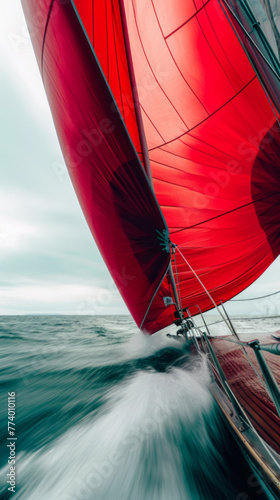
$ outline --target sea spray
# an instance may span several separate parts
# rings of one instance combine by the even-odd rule
[[[29,489],[28,499],[77,500],[131,500],[158,500],[205,499],[204,493],[208,491],[208,498],[223,498],[222,491],[229,491],[230,486],[224,476],[223,461],[218,445],[221,437],[219,417],[211,396],[205,384],[207,370],[204,359],[194,374],[186,368],[170,368],[167,372],[141,371],[107,394],[107,401],[97,419],[91,420],[90,416],[53,443],[51,449],[45,448],[24,458],[19,469],[19,475],[22,479],[22,490]],[[20,493],[14,498],[21,498]]]
[[[162,335],[150,339],[136,334],[130,318],[38,317],[2,318],[4,337],[2,352],[2,365],[6,370],[0,377],[9,390],[16,390],[18,397],[17,484],[16,493],[9,497],[5,480],[7,469],[6,456],[1,456],[0,499],[27,500],[160,500],[251,500],[264,498],[259,485],[227,430],[209,390],[209,376],[205,358],[191,356],[189,350],[177,342]],[[6,423],[6,415],[1,415],[4,430]],[[62,335],[65,340],[61,346]]]

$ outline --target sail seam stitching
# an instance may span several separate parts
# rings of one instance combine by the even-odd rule
[[[187,24],[193,19],[203,10],[206,5],[210,3],[211,0],[207,0],[203,6],[197,10],[195,14],[194,14],[187,20],[174,30],[163,38],[165,38],[165,40],[171,36],[178,31]],[[195,7],[196,9],[196,6]]]
[[[191,133],[188,133],[188,136],[191,137],[196,140],[210,148],[221,153],[226,156],[235,160],[237,160],[237,157],[232,155],[227,152],[222,150],[219,148],[208,143],[204,140],[202,138],[193,136]],[[179,140],[186,146],[201,153],[205,154],[214,158],[215,160],[216,158],[216,156],[207,152],[207,153],[198,148],[199,147],[190,146],[181,139]],[[163,151],[167,151],[165,150],[163,149]]]
[[[202,28],[200,20],[197,18],[196,20],[198,25],[205,40],[209,48],[218,64],[224,74],[230,85],[236,93],[236,90],[229,76],[223,66],[221,62],[217,56],[206,35],[203,28]]]
[[[236,73],[236,70],[234,66],[228,56],[218,36],[217,35],[216,31],[215,31],[212,23],[211,22],[209,14],[206,8],[205,12],[211,28],[218,43],[224,55],[231,67],[234,72]]]
[[[198,226],[206,223],[236,211],[251,205],[254,204],[258,203],[267,199],[280,193],[273,193],[269,195],[267,195],[267,196],[257,200],[252,201],[246,204],[240,206],[228,211],[211,218],[193,225],[192,226],[188,226],[179,230],[173,232],[170,234],[174,234],[185,230],[191,229]]]
[[[153,0],[151,0],[153,8],[157,21],[159,27],[166,46],[169,52],[176,67],[186,84],[197,99],[208,115],[210,114],[209,112],[197,95],[184,76],[176,61],[170,48],[167,42],[167,37],[164,37],[164,35],[163,31],[159,22],[158,16],[155,9]],[[208,0],[207,3],[210,3],[208,2],[212,0]]]
[[[164,94],[166,98],[183,123],[188,130],[189,128],[187,124],[177,109],[171,101],[171,100],[160,84],[154,72],[151,67],[151,65],[146,52],[144,48],[142,40],[139,31],[139,29],[136,16],[134,3],[133,1],[132,7],[133,5],[133,10],[135,23],[137,32],[139,39],[141,47],[142,47],[143,53],[146,59],[151,72],[163,94]]]
[[[213,116],[231,102],[245,90],[253,81],[257,79],[257,75],[255,75],[248,83],[241,88],[239,92],[238,92],[217,109],[210,115],[206,118],[201,121],[187,131],[185,132],[173,139],[164,143],[153,148],[150,148],[149,151],[152,151],[163,147],[174,142],[182,137],[186,136],[187,135],[205,122]]]
[[[156,131],[163,141],[164,141],[164,138],[150,117],[147,113],[141,103],[140,105],[142,110],[145,115],[149,121]]]
[[[111,4],[113,19],[112,25],[113,31],[114,47],[116,60],[118,60],[117,48],[116,44],[115,23],[115,16],[113,4],[113,1],[111,0]],[[118,63],[116,66],[117,71],[118,81],[120,91],[120,95],[122,111],[123,119],[125,123],[125,116],[123,98],[120,75]],[[107,59],[108,79],[108,84],[109,82],[109,69],[108,52],[109,48],[108,37],[108,30],[106,31],[107,43]],[[106,17],[106,30],[107,28],[107,15]],[[106,4],[107,4],[107,0],[106,0]]]
[[[108,22],[107,15],[105,15],[106,33],[106,46],[107,64],[107,69],[108,83],[109,81],[110,74],[109,65],[109,48],[108,29]],[[115,39],[114,22],[112,22],[113,32],[114,42],[116,57],[117,60],[117,55]],[[105,0],[105,10],[107,13],[107,0]],[[112,11],[113,16],[114,18],[114,14]],[[113,8],[112,6],[112,10],[113,12]],[[119,75],[118,78],[119,80]],[[118,69],[118,66],[117,67]]]
[[[94,17],[95,5],[95,0],[92,0],[92,42],[94,45],[95,30],[94,23],[94,19],[95,15]]]
[[[164,150],[161,148],[162,151],[173,155],[176,157],[180,158],[189,162],[192,162],[192,165],[197,164],[200,166],[202,166],[213,169],[223,171],[223,168],[214,165],[210,165],[199,161],[197,160],[195,161],[190,158],[182,156],[172,152]],[[161,162],[153,159],[151,157],[151,162],[157,163],[173,169],[176,168],[176,170],[180,171],[180,172],[192,175],[200,176],[200,174],[192,174],[192,172],[188,172],[184,170],[175,167],[166,163]],[[196,149],[196,151],[197,151],[203,154],[202,152]],[[224,166],[225,162],[221,162]],[[212,155],[207,155],[210,156],[214,156]]]

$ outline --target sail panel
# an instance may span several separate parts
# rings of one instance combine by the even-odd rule
[[[113,94],[119,110],[121,113],[129,133],[132,140],[144,167],[141,145],[134,104],[134,99],[132,89],[132,84],[127,57],[127,51],[124,38],[122,20],[120,11],[119,0],[73,0],[78,11],[83,24],[104,74]]]
[[[279,131],[275,112],[272,108],[256,72],[218,0],[199,2],[174,2],[170,0],[125,0],[125,5],[137,84],[141,89],[145,81],[144,74],[149,76],[149,92],[140,100],[147,139],[155,192],[170,231],[170,238],[180,249],[216,301],[227,300],[239,293],[257,279],[280,252],[279,242],[280,218],[275,206],[279,206],[279,152],[280,148]],[[193,314],[197,303],[204,312],[214,306],[182,257],[177,254],[177,266],[183,307],[193,306]],[[157,317],[157,328],[166,326],[174,320],[173,309],[165,308],[162,299],[169,285],[166,277],[145,320],[150,329],[156,328],[154,318]],[[271,134],[274,138],[273,147],[269,147]],[[176,270],[173,262],[173,270],[176,277]]]
[[[59,139],[72,182],[89,226],[105,262],[136,323],[141,325],[154,296],[169,265],[170,255],[167,248],[162,248],[162,240],[158,236],[166,237],[168,242],[168,231],[158,205],[137,154],[94,53],[86,37],[72,2],[62,3],[58,0],[54,1],[52,11],[49,10],[49,1],[39,2],[48,23],[44,38],[43,63],[42,69],[45,87]],[[33,45],[40,61],[40,53],[41,31]],[[28,0],[23,0],[23,7],[31,16],[33,3]]]
[[[177,0],[123,0],[138,92],[149,152],[155,193],[173,240],[198,274],[216,301],[230,299],[257,279],[279,253],[279,191],[279,128],[277,121],[278,87],[274,86],[274,110],[267,99],[263,78],[244,49],[232,21],[228,19],[218,0],[181,1]],[[42,0],[47,29],[41,30],[33,41],[39,62],[44,59],[43,75],[57,128],[73,182],[85,214],[106,263],[113,273],[117,269],[115,280],[138,325],[152,333],[174,321],[174,306],[164,307],[163,297],[172,295],[167,275],[161,283],[170,257],[163,252],[155,235],[156,227],[162,233],[167,228],[155,200],[150,194],[150,186],[140,166],[138,156],[142,157],[124,35],[119,0],[74,1],[102,69],[102,74],[79,23],[74,20],[73,3]],[[203,311],[210,309],[213,305],[181,256],[177,254],[177,266],[183,307],[199,305]],[[136,291],[127,278],[136,273],[142,284]],[[26,11],[32,19],[34,0],[24,0]],[[119,278],[122,263],[127,279]],[[153,214],[150,225],[145,223],[150,210]],[[106,191],[106,198],[100,196],[100,186]],[[58,23],[64,15],[62,34]],[[117,125],[113,133],[107,133],[111,125]],[[108,223],[108,213],[115,214]],[[66,42],[67,50],[59,52]],[[113,94],[104,85],[107,81]],[[89,155],[83,153],[91,146]],[[81,149],[77,156],[77,143]],[[99,99],[92,99],[95,92]],[[130,203],[134,211],[129,213]]]

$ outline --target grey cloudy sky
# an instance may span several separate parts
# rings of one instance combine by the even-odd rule
[[[76,198],[63,161],[47,101],[27,31],[19,0],[0,3],[0,61],[1,136],[0,230],[1,273],[0,278],[0,314],[49,313],[77,314],[82,313],[96,314],[111,313],[127,313],[127,309],[112,282],[87,226]],[[278,259],[261,278],[240,296],[247,297],[259,295],[280,289],[280,263]],[[230,305],[233,313],[261,313],[265,306],[259,306],[254,303]]]

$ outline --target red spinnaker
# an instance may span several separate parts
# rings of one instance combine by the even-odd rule
[[[36,9],[43,9],[42,24],[33,42],[42,71],[59,136],[75,187],[90,226],[111,273],[129,261],[129,274],[138,277],[123,290],[121,282],[116,281],[137,324],[151,333],[172,323],[174,307],[165,308],[162,297],[171,294],[167,278],[162,283],[149,307],[168,263],[168,253],[160,252],[158,240],[154,240],[155,228],[164,229],[164,223],[128,136],[141,155],[139,136],[133,102],[131,77],[119,5],[124,4],[135,76],[150,158],[155,193],[170,232],[170,238],[180,249],[216,301],[229,299],[243,290],[259,277],[280,252],[280,137],[276,114],[280,98],[279,85],[267,75],[267,81],[260,83],[256,62],[252,65],[233,26],[218,0],[75,0],[75,4],[126,125],[111,108],[112,99],[88,42],[78,22],[71,2],[47,1],[23,0],[27,17],[34,21]],[[183,307],[199,305],[203,311],[210,309],[213,305],[183,259],[178,255],[177,260],[181,297]],[[93,149],[75,168],[75,154],[78,143],[85,140],[84,131],[99,130],[105,116],[116,126],[113,133],[102,134],[102,145]],[[273,102],[276,109],[272,109],[266,94],[266,86],[273,95]],[[125,203],[121,199],[127,191]],[[43,56],[41,50],[44,37]]]
[[[23,0],[23,4],[31,35],[60,142],[73,184],[89,226],[102,255],[114,279],[138,326],[142,325],[144,319],[170,262],[169,247],[163,248],[164,240],[168,241],[168,230],[148,180],[94,53],[86,37],[72,2]],[[39,19],[41,24],[34,30]]]
[[[216,301],[229,299],[243,290],[259,277],[280,252],[280,135],[276,117],[254,70],[218,0],[173,1],[165,0],[124,0],[137,85],[142,88],[149,82],[149,87],[141,103],[151,163],[155,192],[170,231],[170,239],[177,244]],[[212,303],[179,254],[177,259],[183,307],[199,304],[202,310],[212,309]],[[158,322],[162,328],[171,322],[171,314],[161,305],[160,290],[153,307],[158,305]],[[148,329],[153,329],[153,308],[146,320]],[[278,86],[278,103],[280,95]]]
[[[119,5],[119,0],[92,1],[84,0],[73,0],[76,6],[89,38],[94,48],[95,53],[104,73],[129,132],[130,136],[142,161],[142,153],[135,111],[130,74],[127,59],[127,51],[123,34],[123,25]]]

